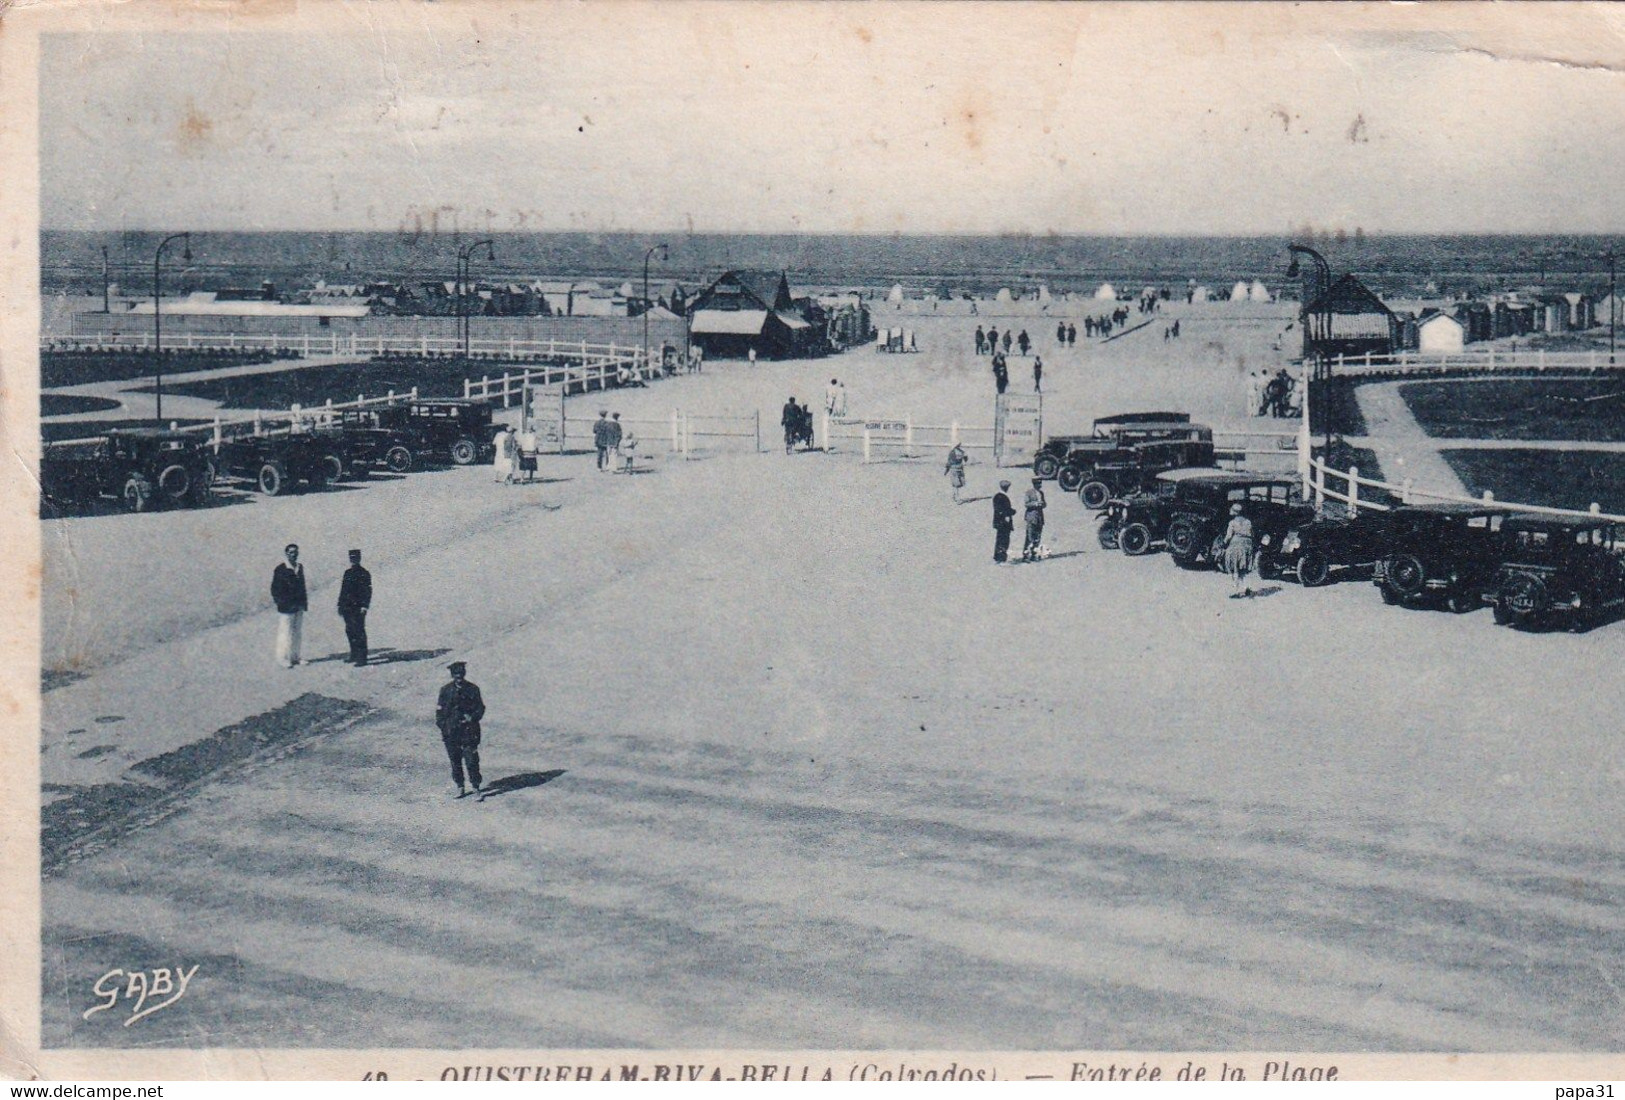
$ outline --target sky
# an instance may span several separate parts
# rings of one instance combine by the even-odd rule
[[[116,19],[40,38],[41,225],[56,229],[359,229],[1136,234],[1281,234],[1305,229],[1380,232],[1624,232],[1625,12],[1587,5],[1150,5],[638,3],[378,3],[301,4],[301,23],[197,15],[180,30],[135,29]]]

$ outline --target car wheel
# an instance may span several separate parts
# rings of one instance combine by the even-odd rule
[[[1183,564],[1189,563],[1197,556],[1201,533],[1195,520],[1188,517],[1176,518],[1170,525],[1165,539],[1170,553]]]
[[[1097,480],[1092,480],[1085,483],[1079,490],[1079,496],[1081,501],[1086,508],[1092,510],[1099,510],[1105,507],[1112,495],[1110,487],[1104,482]]]
[[[146,512],[150,504],[152,485],[141,475],[133,475],[127,479],[122,490],[122,499],[125,507],[132,513]]]
[[[396,445],[389,448],[385,456],[385,464],[393,473],[404,473],[410,471],[414,464],[414,455],[410,449],[402,445]]]
[[[1102,549],[1110,550],[1119,548],[1119,530],[1116,524],[1108,522],[1102,522],[1097,529],[1097,539]]]
[[[286,491],[288,482],[286,470],[281,462],[273,460],[262,464],[258,472],[256,480],[259,491],[268,496],[277,496]]]
[[[1059,460],[1052,455],[1045,454],[1038,457],[1033,464],[1033,470],[1034,476],[1047,480],[1054,479],[1059,468]]]
[[[1123,553],[1130,556],[1139,556],[1148,552],[1152,542],[1151,533],[1145,525],[1140,523],[1131,523],[1122,529],[1118,535],[1119,546]]]
[[[1303,587],[1315,587],[1327,584],[1330,578],[1330,564],[1326,555],[1318,551],[1306,550],[1301,555],[1296,567],[1297,578]]]
[[[315,484],[322,488],[326,488],[343,479],[345,475],[345,464],[339,455],[330,452],[322,455],[317,464],[315,475],[312,479]]]
[[[163,469],[158,476],[156,483],[161,494],[170,502],[178,503],[184,500],[191,491],[193,479],[191,474],[184,466],[172,465]]]
[[[1084,473],[1075,467],[1063,466],[1058,470],[1057,479],[1060,488],[1065,492],[1071,493],[1079,490],[1084,481]]]
[[[200,486],[206,491],[212,489],[218,479],[218,468],[214,459],[210,457],[204,459],[199,480]]]
[[[450,451],[452,462],[457,465],[465,466],[473,464],[477,458],[477,447],[473,440],[464,438],[456,441]]]
[[[1402,599],[1401,595],[1393,589],[1386,581],[1379,585],[1379,591],[1384,603],[1391,606],[1399,604]]]
[[[1427,575],[1425,566],[1419,558],[1411,554],[1400,554],[1390,559],[1386,572],[1388,585],[1399,595],[1406,598],[1414,597],[1422,592],[1426,584]]]
[[[1447,594],[1445,602],[1447,610],[1454,614],[1463,614],[1473,609],[1478,605],[1478,601],[1472,599],[1471,594],[1457,591],[1453,591]]]
[[[1499,625],[1509,625],[1513,620],[1511,613],[1504,605],[1499,596],[1496,601],[1492,606],[1492,614],[1495,623]]]

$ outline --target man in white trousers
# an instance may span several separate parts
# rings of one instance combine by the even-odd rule
[[[279,617],[276,651],[277,662],[285,668],[291,668],[299,664],[303,617],[308,605],[304,568],[299,562],[299,547],[291,543],[285,547],[285,562],[276,565],[271,584],[271,595]]]

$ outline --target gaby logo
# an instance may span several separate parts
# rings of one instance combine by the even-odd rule
[[[174,1004],[184,997],[190,982],[199,970],[199,964],[195,964],[189,968],[183,967],[131,971],[115,968],[104,973],[93,985],[92,992],[104,1001],[83,1012],[82,1018],[87,1020],[98,1013],[113,1009],[122,1003],[131,1014],[122,1024],[127,1027],[139,1020]]]

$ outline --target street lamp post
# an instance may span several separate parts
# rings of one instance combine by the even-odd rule
[[[659,243],[649,248],[646,252],[643,265],[643,346],[644,356],[643,365],[646,370],[649,365],[648,315],[651,307],[649,284],[649,266],[652,255],[657,251],[661,253],[663,262],[669,261],[669,249],[665,243]]]
[[[190,233],[184,232],[166,237],[158,246],[154,255],[153,279],[154,319],[155,388],[156,404],[155,415],[158,425],[162,426],[162,359],[161,336],[161,261],[165,249],[175,240],[184,240],[183,259],[189,262],[192,258],[189,243]]]
[[[465,363],[470,357],[470,325],[469,316],[465,302],[467,284],[474,253],[482,247],[486,249],[488,261],[494,261],[494,241],[487,239],[463,247],[458,250],[457,308],[459,317],[462,353]]]
[[[1615,339],[1618,301],[1616,286],[1616,258],[1614,250],[1610,249],[1607,255],[1609,266],[1609,293],[1610,311],[1609,334],[1609,362],[1611,366],[1616,364],[1616,344]]]
[[[104,305],[103,314],[110,313],[110,274],[109,251],[108,246],[102,244],[101,249],[103,259],[102,268],[103,292]]]

